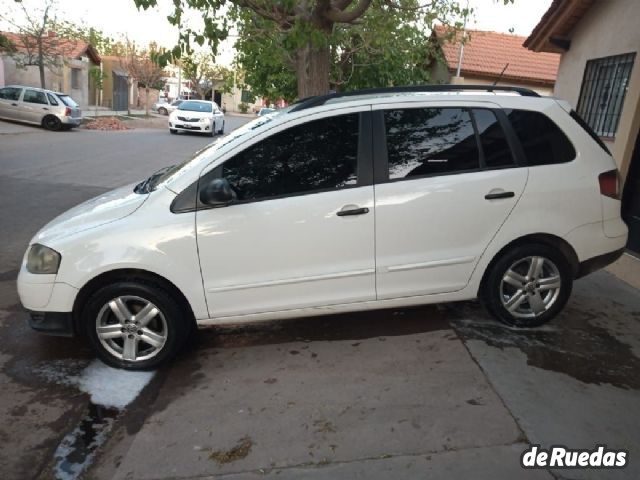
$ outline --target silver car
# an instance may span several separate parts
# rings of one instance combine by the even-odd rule
[[[15,85],[11,85],[0,89],[0,119],[12,120],[39,125],[51,130],[69,129],[80,124],[82,119],[81,111],[78,105],[69,95],[39,88]]]
[[[178,108],[179,106],[184,100],[176,100],[170,103],[164,102],[158,102],[153,105],[152,108],[153,111],[157,111],[160,114],[164,115],[168,115]]]

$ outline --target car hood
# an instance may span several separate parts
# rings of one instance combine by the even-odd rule
[[[195,118],[199,119],[204,118],[211,118],[214,114],[211,112],[201,112],[193,111],[179,110],[180,109],[172,111],[172,117],[176,117],[179,116],[187,118]]]
[[[134,192],[135,183],[108,192],[77,205],[54,219],[42,228],[33,238],[31,243],[39,243],[47,245],[51,242],[69,235],[97,227],[123,218],[135,212],[148,198],[149,194],[138,194]]]

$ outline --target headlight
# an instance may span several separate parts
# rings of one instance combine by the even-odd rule
[[[33,274],[57,274],[61,259],[61,255],[56,251],[50,248],[40,244],[33,244],[30,248],[27,258],[27,271]]]

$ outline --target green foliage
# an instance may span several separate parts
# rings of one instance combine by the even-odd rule
[[[242,113],[246,114],[247,113],[249,109],[249,105],[246,103],[243,102],[239,104],[238,107],[241,112]]]
[[[61,37],[79,40],[89,43],[102,55],[118,55],[124,48],[124,42],[107,35],[102,30],[83,25],[79,25],[65,20],[54,22],[50,29],[55,32]]]
[[[93,66],[89,68],[89,76],[97,90],[102,90],[104,81],[108,76],[103,72],[99,66]]]
[[[1,34],[0,35],[0,51],[9,52],[14,52],[15,50],[15,45],[5,36]]]
[[[428,64],[435,48],[428,39],[434,22],[460,28],[463,20],[471,11],[461,7],[458,0],[352,0],[323,0],[331,8],[316,8],[321,0],[173,0],[174,12],[167,18],[171,23],[180,27],[180,44],[165,55],[164,61],[191,55],[193,43],[208,46],[214,55],[220,42],[227,37],[232,26],[238,31],[236,65],[245,75],[239,86],[250,85],[253,93],[271,99],[283,98],[290,101],[305,92],[330,88],[344,90],[367,87],[422,83],[429,81]],[[304,57],[310,51],[327,52],[330,61],[328,78],[320,82],[310,74],[300,76],[301,68],[326,73],[326,68],[309,69],[307,61],[320,62],[325,56]],[[183,23],[183,15],[188,8],[197,10],[204,16],[201,29],[187,28]],[[158,0],[133,0],[138,7],[144,9],[157,5]],[[314,83],[313,88],[300,89],[299,81]],[[514,0],[502,0],[507,4]]]

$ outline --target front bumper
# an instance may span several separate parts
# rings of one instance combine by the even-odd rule
[[[75,333],[73,323],[72,312],[39,312],[29,311],[29,324],[31,328],[40,333],[55,336],[72,337]]]

